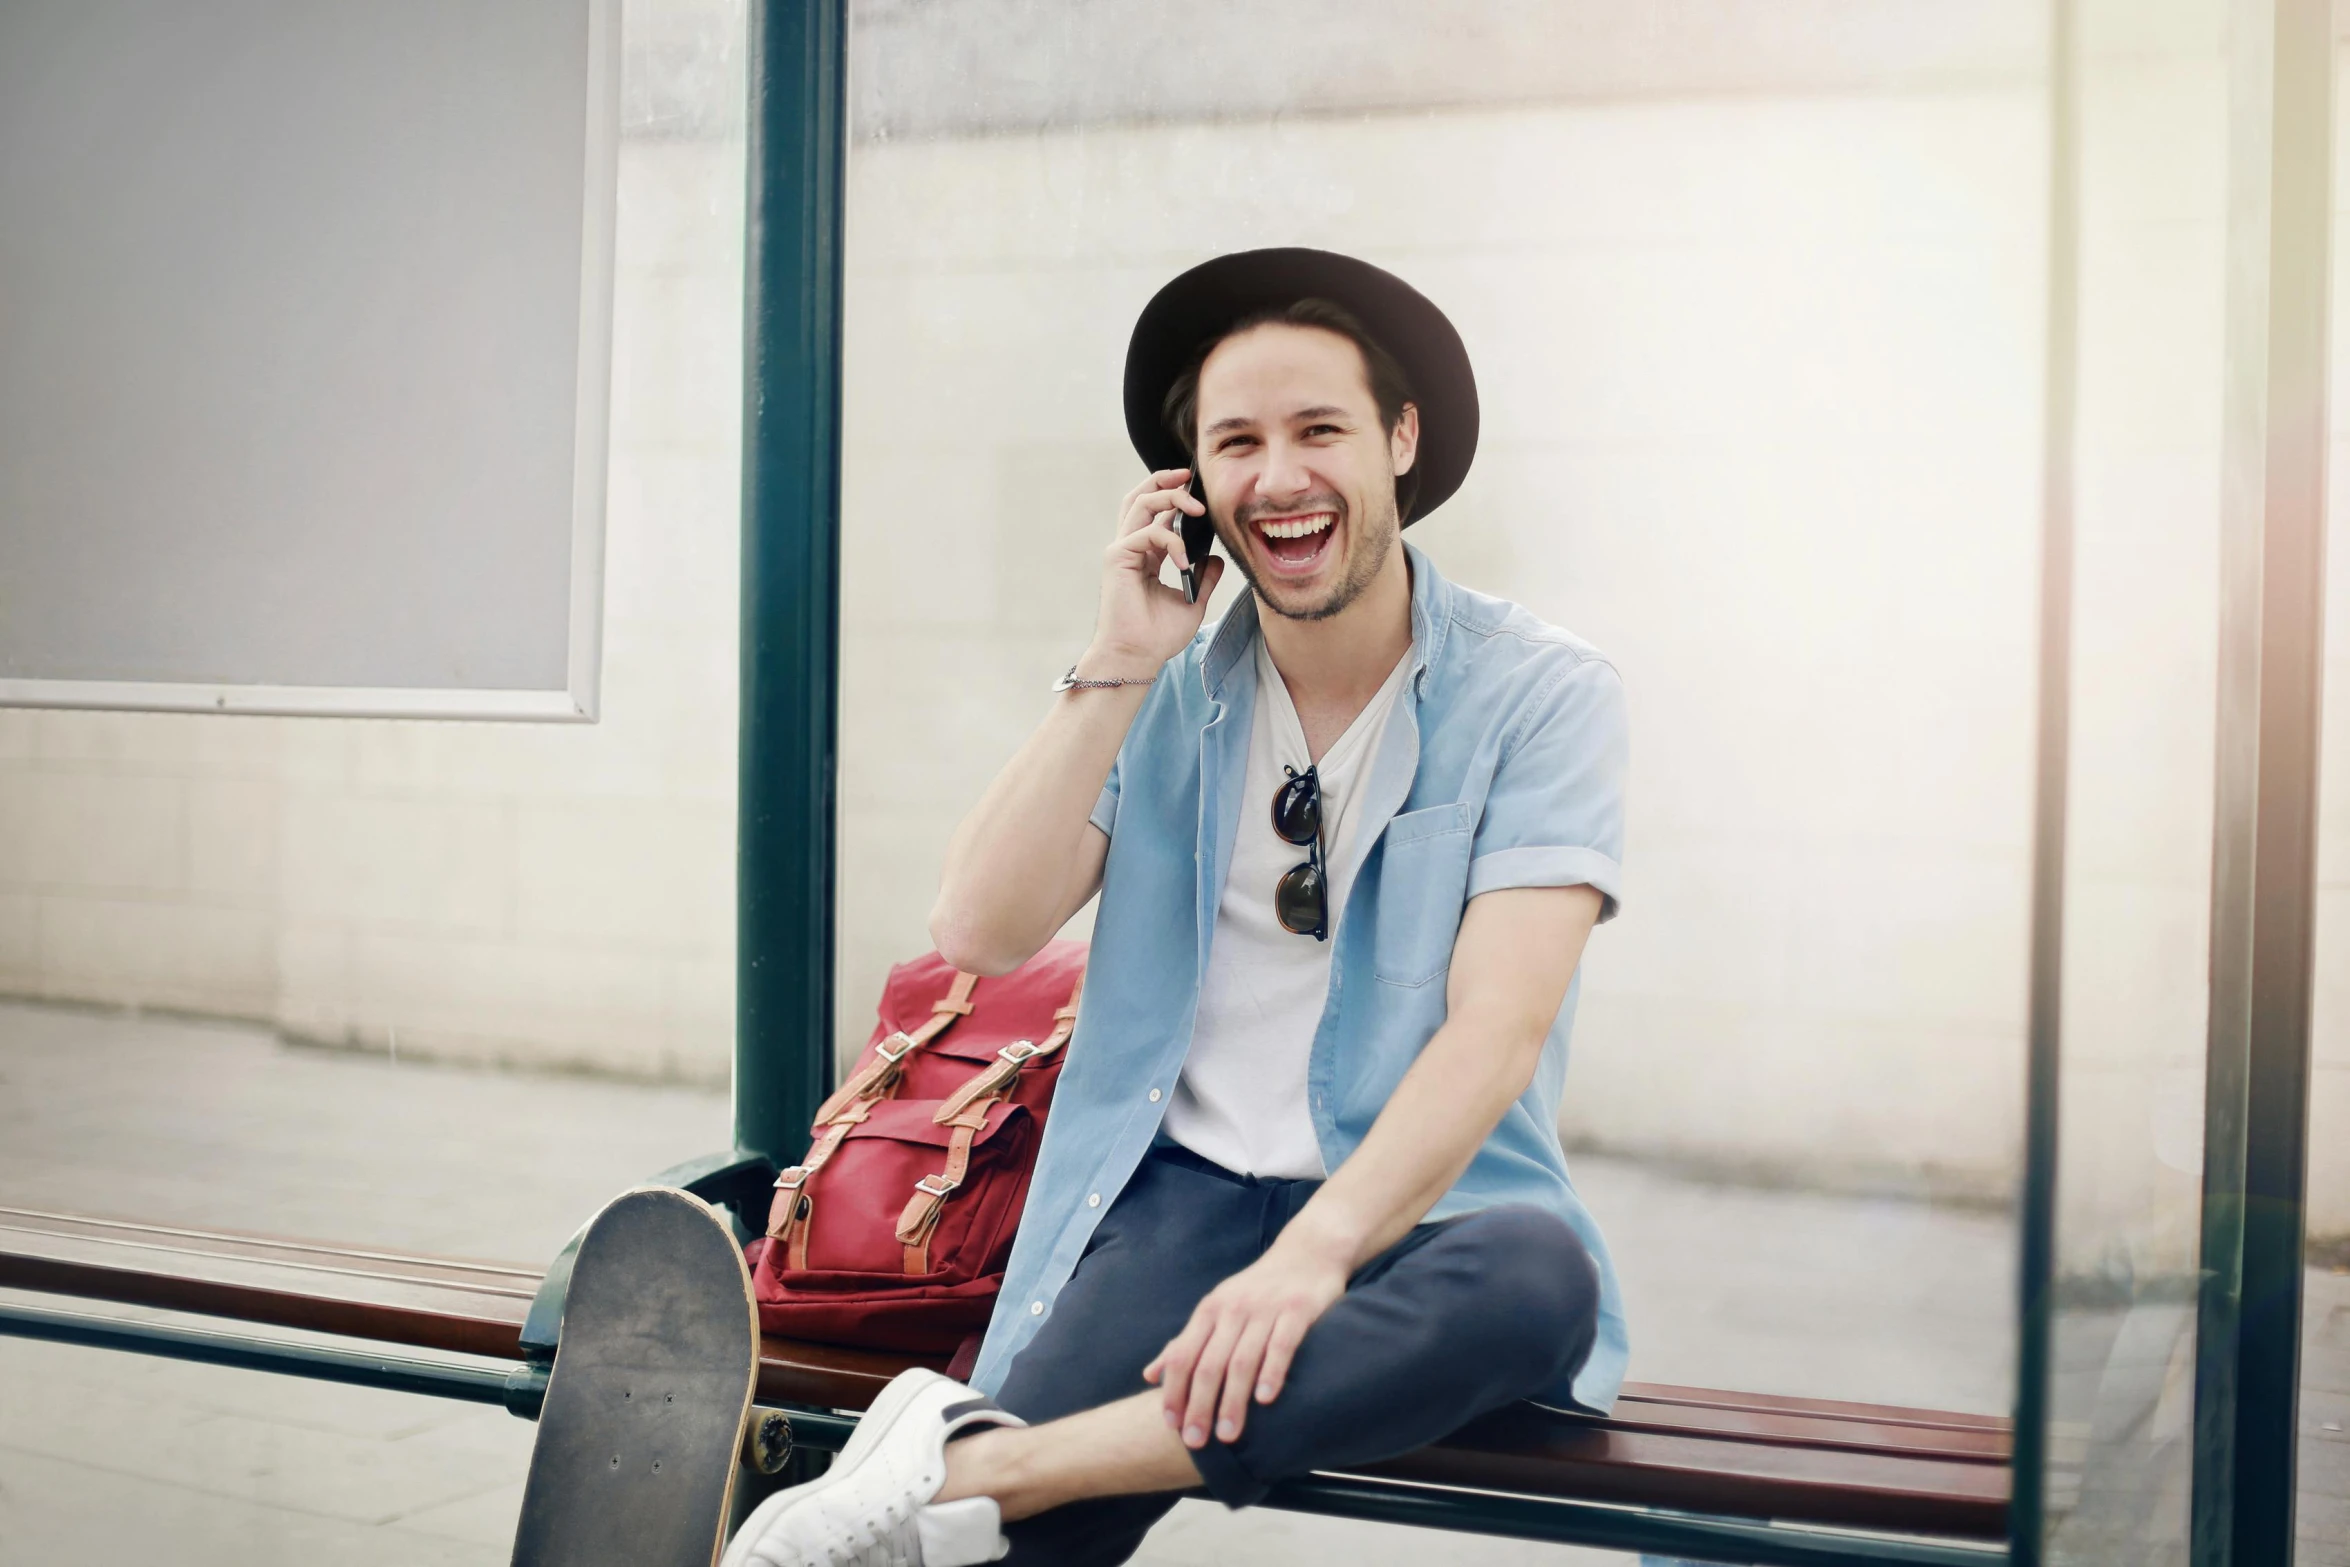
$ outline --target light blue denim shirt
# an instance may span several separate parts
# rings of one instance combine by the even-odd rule
[[[1617,912],[1627,752],[1625,705],[1618,673],[1595,649],[1512,604],[1448,584],[1419,550],[1406,545],[1412,580],[1412,670],[1362,785],[1353,840],[1362,859],[1335,932],[1328,994],[1309,1058],[1310,1108],[1327,1169],[1336,1170],[1360,1143],[1404,1074],[1446,1018],[1446,972],[1467,900],[1498,888],[1589,884],[1603,893],[1602,920]],[[1163,668],[1129,732],[1092,819],[1110,837],[1084,995],[1003,1290],[972,1380],[991,1394],[1051,1311],[1101,1219],[1151,1146],[1185,1060],[1235,831],[1255,697],[1255,597],[1247,595]],[[1607,1412],[1623,1378],[1628,1346],[1619,1286],[1599,1231],[1572,1187],[1556,1128],[1579,976],[1552,1026],[1532,1082],[1428,1216],[1434,1220],[1503,1203],[1534,1204],[1566,1219],[1598,1262],[1602,1289],[1597,1341],[1581,1372],[1543,1400]]]

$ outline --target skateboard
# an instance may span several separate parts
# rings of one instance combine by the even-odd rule
[[[512,1558],[514,1567],[711,1567],[723,1543],[757,1368],[759,1337],[751,1277],[726,1222],[697,1199],[672,1188],[639,1188],[617,1197],[591,1222],[578,1248],[524,1494]]]

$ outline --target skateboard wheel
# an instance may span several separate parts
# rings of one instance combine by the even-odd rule
[[[782,1411],[754,1408],[751,1419],[746,1428],[742,1458],[745,1465],[764,1475],[776,1475],[785,1468],[794,1451],[794,1438],[789,1418]]]

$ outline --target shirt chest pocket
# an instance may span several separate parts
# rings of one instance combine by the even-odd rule
[[[1447,971],[1462,915],[1472,840],[1472,816],[1467,804],[1453,803],[1400,814],[1390,820],[1381,841],[1382,864],[1374,924],[1373,973],[1380,982],[1411,988],[1424,986]]]

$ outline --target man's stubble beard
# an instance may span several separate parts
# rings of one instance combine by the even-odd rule
[[[1288,620],[1307,622],[1334,618],[1361,597],[1378,575],[1401,534],[1393,487],[1383,496],[1381,525],[1366,532],[1346,525],[1350,554],[1344,571],[1328,598],[1318,605],[1290,609],[1276,599],[1258,579],[1245,544],[1237,546],[1231,534],[1251,526],[1246,522],[1237,522],[1229,533],[1221,522],[1216,527],[1228,555],[1238,564],[1261,605]],[[1327,497],[1342,526],[1350,523],[1354,512],[1339,496]]]

